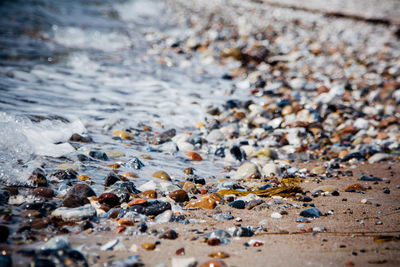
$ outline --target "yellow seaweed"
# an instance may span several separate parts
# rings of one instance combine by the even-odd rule
[[[289,196],[293,193],[301,192],[302,191],[300,187],[296,185],[292,185],[288,186],[287,185],[283,185],[283,186],[275,188],[270,188],[262,190],[247,191],[229,190],[222,190],[218,191],[219,194],[224,195],[229,195],[231,194],[236,195],[245,196],[249,194],[255,194],[255,195],[267,197],[277,195],[287,197],[285,196]]]

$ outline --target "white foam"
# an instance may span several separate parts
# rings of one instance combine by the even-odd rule
[[[65,27],[63,28],[57,28],[54,32],[54,40],[58,43],[64,46],[72,48],[77,48],[86,49],[90,48],[104,51],[109,52],[117,51],[121,49],[126,49],[130,47],[131,43],[128,37],[118,32],[109,32],[111,33],[89,30],[84,30],[80,28],[72,27]]]

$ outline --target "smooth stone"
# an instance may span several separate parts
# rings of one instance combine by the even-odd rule
[[[49,249],[60,250],[69,249],[70,247],[70,243],[68,239],[66,237],[62,236],[57,236],[52,238],[48,241],[42,246],[42,250],[45,249]]]
[[[118,129],[118,130],[113,131],[112,134],[113,135],[118,137],[122,139],[129,140],[133,139],[133,134],[127,131]]]
[[[96,211],[94,207],[93,207],[89,204],[86,205],[81,207],[74,208],[70,208],[62,207],[58,208],[51,213],[52,216],[57,217],[61,217],[63,220],[68,221],[81,220],[91,218],[95,216],[96,215]]]
[[[157,189],[158,189],[159,185],[160,184],[158,184],[154,181],[150,181],[138,187],[139,190],[143,192],[146,191],[152,190],[153,191]]]
[[[50,189],[51,188],[42,187],[38,187],[33,190],[33,194],[37,196],[47,198],[49,199],[53,197],[54,195],[54,190]]]
[[[224,261],[220,260],[213,259],[211,260],[210,260],[204,263],[197,267],[228,267],[228,266]]]
[[[189,181],[185,182],[182,188],[184,190],[188,193],[197,194],[199,193],[199,191],[196,186],[193,182],[192,182]]]
[[[324,186],[320,186],[316,188],[312,191],[312,194],[315,194],[319,192],[326,192],[331,193],[335,191],[336,191],[340,190],[336,187],[331,185],[322,185]]]
[[[254,235],[254,231],[248,227],[235,227],[230,229],[231,235],[234,237],[250,237]]]
[[[160,234],[159,237],[160,239],[164,239],[175,240],[177,237],[178,239],[178,233],[176,231],[169,229],[171,230],[168,230]]]
[[[122,152],[117,150],[106,150],[105,153],[106,153],[108,157],[115,158],[117,158],[125,156],[125,153]]]
[[[196,208],[209,209],[213,209],[215,208],[217,204],[216,201],[208,197],[204,197],[204,198],[197,199],[195,200],[191,200],[186,206],[186,208]]]
[[[368,159],[368,161],[370,164],[377,163],[379,162],[388,160],[393,158],[393,156],[389,154],[383,153],[377,153],[373,155]]]
[[[41,186],[43,187],[48,186],[48,183],[45,172],[41,168],[37,168],[32,172],[31,176],[27,179],[32,183],[33,186],[39,187],[37,186]]]
[[[142,162],[141,160],[136,157],[123,164],[124,166],[128,168],[137,169],[137,170],[143,168],[145,166]]]
[[[77,179],[77,172],[72,169],[68,169],[64,170],[58,170],[50,174],[51,177],[54,177],[60,180],[68,180]]]
[[[220,214],[213,215],[213,219],[214,218],[217,220],[222,221],[226,221],[234,219],[234,216],[232,214],[228,213],[218,213]]]
[[[171,221],[173,216],[173,212],[171,210],[167,210],[160,214],[155,217],[154,220],[155,223],[166,223]]]
[[[113,250],[113,248],[121,241],[118,239],[114,239],[116,240],[112,240],[101,246],[100,249],[102,251]]]
[[[275,129],[279,128],[283,121],[283,118],[279,117],[274,119],[273,119],[267,123],[267,125],[273,127],[271,128]]]
[[[100,204],[104,204],[110,207],[111,208],[116,206],[120,204],[120,200],[118,196],[116,194],[112,193],[103,193],[98,197],[98,201]]]
[[[268,147],[265,147],[260,149],[254,154],[258,157],[265,157],[273,159],[276,159],[278,157],[277,152]]]
[[[383,181],[384,179],[379,177],[371,176],[363,176],[358,180],[363,181]]]
[[[190,144],[192,143],[186,142],[180,142],[176,143],[177,148],[178,146],[179,151],[187,152],[195,150],[194,149],[194,145]]]
[[[75,184],[69,191],[68,189],[67,195],[75,195],[79,197],[85,198],[93,196],[96,196],[95,192],[93,190],[89,185],[82,183],[78,184]]]
[[[202,161],[202,159],[201,155],[195,152],[187,152],[186,155],[193,161]]]
[[[278,212],[273,212],[270,216],[272,217],[270,218],[281,219],[282,217],[282,215]]]
[[[153,243],[145,243],[147,242],[143,243],[142,242],[141,246],[144,250],[151,251],[155,249],[156,245]]]
[[[366,190],[362,185],[358,184],[355,184],[351,185],[345,188],[344,191],[347,192],[355,192],[364,191]]]
[[[184,202],[189,200],[189,197],[185,190],[179,189],[180,190],[176,190],[170,193],[168,196],[176,202]]]
[[[286,105],[282,110],[281,112],[282,116],[285,116],[293,113],[293,107],[290,105]]]
[[[229,202],[229,206],[237,209],[245,209],[245,201],[241,200],[236,200],[234,201],[230,203]]]
[[[250,177],[254,177],[258,176],[258,169],[256,164],[250,162],[246,162],[242,164],[235,173],[232,178],[236,180],[246,179]]]
[[[300,216],[302,216],[308,218],[318,218],[323,215],[322,214],[321,211],[316,208],[309,208],[311,209],[306,209],[300,212]]]
[[[265,164],[261,170],[262,174],[268,177],[278,176],[279,177],[281,176],[281,172],[280,167],[276,164],[272,162]]]
[[[217,143],[223,141],[225,138],[224,134],[219,130],[217,129],[213,129],[208,135],[206,139],[209,143]]]
[[[86,205],[87,204],[89,204],[89,200],[86,198],[71,194],[66,194],[61,204],[62,207],[74,208]]]
[[[353,125],[356,129],[361,130],[361,129],[366,130],[369,128],[369,124],[370,124],[368,120],[361,118],[359,118],[354,121]]]
[[[172,258],[171,263],[171,267],[195,267],[197,266],[197,262],[195,258],[193,257],[188,258],[184,258],[178,257],[180,258]]]
[[[108,161],[109,159],[106,153],[102,151],[90,151],[89,154],[90,157],[101,160]]]
[[[366,199],[362,199],[360,202],[363,204],[372,204],[372,202],[370,200]]]
[[[139,195],[140,197],[148,199],[156,199],[157,197],[157,192],[154,190],[148,190],[141,192]]]
[[[152,177],[162,180],[169,181],[171,181],[171,177],[164,171],[160,170],[161,171],[157,171],[152,174]]]
[[[289,81],[289,83],[290,87],[294,90],[299,90],[303,89],[307,82],[305,79],[301,78],[295,78]]]
[[[221,259],[228,258],[230,255],[227,253],[220,251],[216,252],[214,252],[209,254],[208,256],[212,258],[216,258]]]
[[[145,203],[141,205],[135,205],[131,207],[129,207],[129,211],[137,212],[137,213],[146,215],[147,216],[151,215],[156,216],[166,211],[171,209],[171,205],[170,203],[157,200],[154,200],[150,201],[150,200]]]
[[[90,181],[91,180],[89,176],[85,174],[80,174],[82,175],[79,175],[77,179],[79,180],[77,181]]]

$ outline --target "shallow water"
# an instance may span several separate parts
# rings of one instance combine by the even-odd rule
[[[230,83],[219,78],[224,74],[220,67],[212,64],[202,65],[199,59],[193,58],[189,60],[183,56],[169,53],[160,43],[159,39],[170,38],[162,43],[171,44],[186,32],[174,24],[174,16],[162,1],[133,0],[129,1],[62,1],[38,0],[34,1],[3,1],[0,5],[0,121],[0,178],[3,182],[23,184],[33,168],[43,163],[50,169],[63,162],[56,157],[66,156],[70,164],[74,163],[77,154],[93,149],[105,150],[114,149],[124,152],[126,156],[117,160],[123,162],[144,153],[151,154],[155,160],[146,162],[141,177],[143,183],[154,169],[164,169],[174,177],[182,175],[182,169],[188,165],[184,160],[179,160],[168,154],[148,151],[148,147],[142,143],[127,147],[121,142],[112,139],[111,133],[114,129],[135,128],[143,124],[153,127],[153,132],[174,128],[180,133],[192,129],[197,122],[204,120],[206,106],[212,103],[219,104],[224,101],[223,93],[230,88]],[[93,137],[94,142],[76,150],[67,142],[72,133],[85,133]],[[80,166],[80,173],[84,172],[96,179],[102,179],[108,170]],[[222,168],[210,163],[202,163],[197,173],[210,176]],[[166,129],[157,128],[155,122],[161,123]]]

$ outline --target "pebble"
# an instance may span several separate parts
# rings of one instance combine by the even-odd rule
[[[47,241],[42,247],[41,250],[48,249],[60,250],[69,249],[71,245],[70,244],[69,240],[65,237],[61,236],[56,236]]]
[[[202,158],[198,153],[194,152],[187,152],[186,155],[193,161],[202,161]]]
[[[113,239],[115,240],[111,240],[105,244],[100,247],[100,250],[103,251],[113,250],[114,248],[120,241],[119,239]]]
[[[164,232],[159,236],[159,238],[164,239],[174,240],[174,239],[178,238],[178,233],[176,231],[172,230],[168,230]]]
[[[282,215],[278,212],[274,212],[271,214],[271,218],[280,219],[282,218]]]
[[[77,184],[75,184],[69,191],[68,189],[67,195],[74,195],[80,197],[85,198],[93,196],[96,196],[95,192],[93,190],[89,185],[81,183]]]
[[[327,192],[328,193],[332,193],[339,190],[336,186],[328,185],[323,185],[325,186],[320,186],[314,189],[312,192],[313,196],[315,194]]]
[[[241,180],[246,179],[252,177],[257,177],[258,175],[258,170],[257,166],[253,163],[249,162],[246,162],[242,164],[235,173],[232,178],[236,180]]]
[[[185,190],[179,189],[180,190],[176,190],[170,193],[168,196],[176,202],[181,203],[181,202],[185,202],[189,200],[189,197]]]
[[[372,204],[372,202],[370,200],[366,199],[362,199],[361,202],[363,204]]]
[[[171,177],[164,171],[160,171],[162,170],[158,171],[157,171],[152,174],[152,177],[162,180],[167,181],[171,181]]]
[[[344,191],[347,192],[355,192],[364,191],[366,190],[362,185],[358,184],[355,184],[351,185],[345,188]]]
[[[193,208],[210,209],[214,209],[217,205],[216,201],[208,197],[203,197],[205,198],[195,199],[197,200],[192,200],[186,204],[185,208]]]
[[[310,209],[306,209],[300,212],[300,216],[302,216],[308,218],[320,218],[318,217],[322,216],[322,212],[316,208],[308,208]]]
[[[372,164],[387,160],[392,159],[392,155],[384,153],[377,153],[373,155],[368,159],[368,163]]]
[[[217,260],[213,259],[204,263],[197,267],[228,267],[228,266],[224,261],[220,260]]]
[[[270,162],[263,166],[262,170],[262,174],[268,177],[274,177],[278,176],[279,177],[281,176],[281,172],[280,167],[276,164],[272,162]]]
[[[213,129],[208,135],[206,139],[208,142],[213,143],[217,143],[223,141],[225,139],[224,135],[220,130],[216,129]]]
[[[197,266],[197,262],[195,258],[194,257],[186,258],[178,257],[180,258],[172,258],[171,261],[171,267],[195,267]]]
[[[2,243],[6,242],[10,233],[8,227],[4,225],[0,225],[0,243]]]
[[[90,157],[101,160],[106,161],[110,160],[109,159],[106,153],[102,151],[90,151],[89,154]]]
[[[55,217],[60,217],[65,221],[69,221],[80,220],[89,219],[95,216],[96,214],[96,210],[89,204],[88,204],[81,207],[74,208],[70,208],[62,207],[56,209],[50,214]]]
[[[153,243],[145,243],[147,242],[143,243],[142,242],[141,246],[144,250],[151,251],[155,249],[156,247],[157,246]]]
[[[224,259],[230,257],[230,255],[229,254],[222,251],[219,251],[211,253],[208,255],[208,257],[220,259]]]
[[[229,206],[237,209],[245,209],[246,205],[245,201],[241,200],[236,200],[234,201],[230,203],[229,202]]]
[[[109,173],[106,177],[104,182],[104,186],[108,187],[119,181],[121,181],[121,179],[114,173],[113,172]]]
[[[363,181],[383,181],[383,179],[379,177],[371,176],[363,176],[358,180]]]
[[[42,197],[49,199],[53,198],[54,194],[54,190],[49,188],[43,187],[38,187],[33,190],[33,194],[37,196]]]
[[[119,129],[114,131],[113,130],[112,135],[113,135],[120,138],[125,140],[129,140],[133,139],[133,134],[129,132],[124,130]]]

